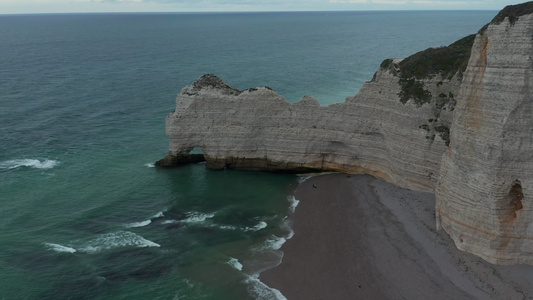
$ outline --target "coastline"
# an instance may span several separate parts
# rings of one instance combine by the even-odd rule
[[[471,254],[457,250],[453,242],[444,231],[436,231],[435,226],[434,195],[398,188],[380,179],[367,175],[328,174],[309,178],[297,187],[295,197],[300,203],[290,218],[295,235],[280,248],[284,253],[282,264],[260,274],[260,280],[269,286],[280,291],[288,300],[307,299],[523,299],[533,297],[533,266],[522,265],[504,266],[493,265]]]

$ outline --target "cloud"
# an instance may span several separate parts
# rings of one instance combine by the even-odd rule
[[[275,4],[280,4],[287,3],[287,1],[279,0],[264,0],[260,1],[256,0],[78,0],[76,1],[89,2],[113,2],[117,3],[132,2],[141,2],[148,3],[153,2],[157,3],[178,4],[198,4],[221,5],[261,5],[268,4],[266,5]],[[294,0],[288,1],[293,3],[304,2],[315,2],[317,1],[301,0]]]
[[[450,1],[430,0],[415,0],[411,2],[415,4],[430,5],[437,5],[441,6],[445,5],[458,6],[476,4],[483,4],[482,2],[476,1]]]
[[[215,11],[314,11],[337,10],[363,10],[432,9],[487,9],[498,10],[509,4],[515,4],[524,0],[0,0],[0,14],[19,13],[92,12],[159,12],[163,11],[172,12],[187,12],[192,11],[196,12]]]
[[[364,3],[368,3],[368,1],[366,0],[329,0],[329,3],[340,4],[349,4]]]
[[[407,1],[399,0],[372,0],[372,3],[381,4],[401,5],[404,5],[408,2]]]

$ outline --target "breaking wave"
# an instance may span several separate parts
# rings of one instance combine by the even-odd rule
[[[151,219],[154,219],[164,217],[164,212],[160,211],[162,212],[159,212],[152,216]]]
[[[9,160],[1,162],[0,163],[0,169],[14,169],[22,167],[29,167],[39,169],[50,169],[55,167],[55,166],[59,164],[59,161],[45,159],[47,160],[29,159],[16,159],[14,160]]]
[[[250,227],[246,228],[246,231],[258,231],[267,227],[267,223],[263,221],[260,222],[256,225],[254,227]]]
[[[73,253],[77,252],[77,250],[71,247],[64,246],[59,244],[51,243],[44,243],[48,250],[51,250],[56,252],[65,253]]]
[[[144,220],[146,221],[135,222],[124,225],[124,227],[129,228],[143,227],[148,225],[153,221],[149,220]]]
[[[215,213],[203,213],[195,212],[191,212],[187,214],[187,218],[181,221],[181,222],[186,223],[199,223],[203,222],[207,219],[213,218],[215,215]]]
[[[231,257],[226,263],[236,269],[242,272],[243,266],[238,260],[238,259]]]
[[[290,205],[289,204],[289,209],[290,213],[294,213],[296,208],[300,201],[298,200],[292,195],[287,197],[288,200]]]
[[[160,245],[156,243],[146,239],[134,233],[127,231],[119,231],[100,235],[96,238],[88,242],[83,246],[78,249],[79,251],[91,254],[96,253],[103,251],[121,247],[135,246],[136,247],[160,247]]]
[[[248,285],[248,290],[251,295],[256,299],[261,300],[269,300],[273,299],[280,300],[287,300],[287,298],[278,290],[270,287],[265,284],[259,280],[259,274],[255,274],[251,276],[248,276],[245,281]]]
[[[300,184],[304,182],[313,176],[300,176],[299,178],[298,176],[298,181]]]

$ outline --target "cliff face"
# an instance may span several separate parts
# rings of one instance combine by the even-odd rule
[[[215,169],[267,170],[284,172],[335,171],[372,174],[399,185],[419,190],[432,191],[438,177],[440,159],[446,147],[446,141],[441,138],[434,128],[440,126],[449,126],[452,111],[449,103],[438,109],[433,104],[439,99],[432,97],[429,104],[419,106],[412,101],[403,104],[398,100],[399,86],[396,74],[397,63],[393,62],[377,71],[373,81],[365,84],[358,95],[347,98],[345,102],[322,107],[314,97],[306,96],[296,103],[290,103],[265,86],[242,91],[232,88],[213,75],[204,75],[190,87],[184,88],[178,96],[176,110],[167,117],[167,134],[170,139],[170,156],[157,163],[161,166],[170,166],[190,162],[189,152],[195,147],[202,148],[208,168]],[[459,83],[458,79],[444,80],[440,77],[424,83],[432,95],[455,93]]]
[[[403,60],[385,60],[371,81],[364,84],[359,93],[344,102],[323,107],[312,96],[305,96],[299,102],[291,104],[267,87],[240,90],[232,88],[214,75],[203,75],[191,86],[184,88],[177,97],[176,110],[167,117],[166,126],[170,143],[169,156],[157,162],[157,166],[170,167],[205,159],[207,168],[220,169],[262,170],[284,172],[335,171],[372,174],[398,186],[420,191],[435,191],[437,226],[447,231],[460,249],[474,253],[491,262],[500,264],[533,263],[533,215],[531,205],[533,189],[533,60],[533,3],[508,7],[476,35],[461,40],[445,48],[428,49]],[[203,157],[189,154],[194,147],[202,147]]]
[[[491,24],[476,37],[468,67],[465,73],[453,122],[450,145],[442,159],[440,179],[436,188],[437,210],[437,225],[446,230],[454,240],[458,248],[474,253],[493,263],[507,264],[512,263],[533,263],[533,216],[531,204],[533,200],[533,67],[533,14],[519,16],[513,23],[508,16],[498,24]]]

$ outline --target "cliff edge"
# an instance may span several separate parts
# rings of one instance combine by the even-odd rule
[[[214,75],[206,74],[180,92],[176,100],[176,110],[166,117],[166,130],[170,140],[169,155],[155,164],[162,167],[170,167],[205,160],[207,169],[261,170],[279,172],[335,171],[370,174],[409,189],[436,192],[437,226],[447,231],[459,248],[476,254],[491,262],[500,264],[533,263],[533,215],[529,206],[533,184],[533,131],[532,100],[533,6],[531,2],[503,9],[493,21],[478,32],[446,47],[427,49],[404,59],[386,59],[381,65],[371,81],[365,83],[358,94],[340,103],[323,107],[312,96],[304,96],[299,102],[291,103],[266,86],[242,90],[233,88]],[[203,154],[192,154],[195,147],[201,147]]]

